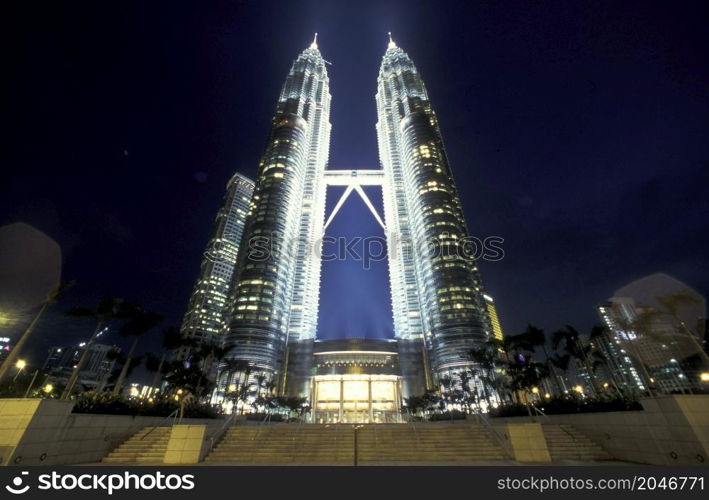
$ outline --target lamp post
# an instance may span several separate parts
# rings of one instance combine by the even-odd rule
[[[20,374],[26,366],[26,361],[22,359],[18,359],[15,365],[18,370],[14,378],[13,377],[13,382],[15,382]]]

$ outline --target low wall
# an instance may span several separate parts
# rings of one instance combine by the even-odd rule
[[[1,465],[61,465],[94,463],[100,461],[105,455],[143,427],[159,425],[168,425],[172,423],[163,417],[133,416],[92,414],[71,414],[74,402],[69,401],[26,399],[1,399],[0,404],[0,452],[2,460]],[[211,429],[221,425],[222,419],[183,419],[183,424],[205,424]]]
[[[709,395],[674,395],[655,398],[641,399],[645,411],[633,411],[553,415],[533,419],[542,424],[570,424],[603,447],[612,456],[618,460],[657,465],[688,465],[709,464]],[[495,426],[514,422],[530,421],[529,417],[490,418],[491,423]]]

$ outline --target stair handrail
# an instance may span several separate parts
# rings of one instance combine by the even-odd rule
[[[538,414],[548,419],[549,417],[548,415],[539,408],[533,404],[528,405]]]
[[[511,444],[507,440],[506,436],[501,436],[486,416],[482,414],[482,413],[478,407],[475,412],[475,413],[488,429],[501,446],[503,452],[507,458],[513,459],[514,455],[510,449]]]
[[[409,415],[409,422],[411,425],[415,435],[416,441],[416,448],[418,452],[418,450],[420,446],[420,439],[417,428],[415,424],[414,417],[409,408],[408,407],[406,408]]]
[[[212,453],[211,452],[219,439],[220,440],[226,432],[235,418],[236,415],[233,411],[225,420],[219,428],[211,435],[210,440],[206,454]]]
[[[564,425],[562,424],[557,424],[560,429],[571,438],[574,443],[579,443],[579,441],[574,434],[570,432],[562,426]],[[544,412],[539,408],[532,404],[531,408],[535,410],[535,412],[544,417],[547,419],[547,422],[550,422],[550,419],[549,415]]]
[[[300,421],[299,421],[295,431],[293,435],[292,441],[293,443],[291,457],[293,461],[295,458],[296,444],[297,444],[296,440],[299,433],[302,427],[302,426],[304,419],[301,417]]]
[[[259,435],[263,426],[267,423],[266,422],[271,420],[271,416],[273,416],[269,413],[267,413],[266,417],[261,421],[259,422],[257,431],[252,438],[252,442],[253,440],[254,442]]]
[[[171,418],[173,418],[173,421],[171,425],[174,425],[175,421],[176,420],[180,410],[176,409],[157,424],[154,426],[146,433],[140,438],[140,441],[144,440],[148,435],[152,433],[155,429],[161,426],[166,421]]]

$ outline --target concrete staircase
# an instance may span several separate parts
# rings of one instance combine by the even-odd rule
[[[101,460],[105,463],[162,463],[169,440],[172,427],[145,427],[122,444]]]
[[[562,424],[544,424],[542,427],[552,462],[571,460],[588,462],[591,461],[597,461],[612,460],[612,458],[603,448],[570,425]]]
[[[409,425],[366,425],[360,429],[358,439],[358,461],[362,464],[448,463],[450,464],[505,460],[505,454],[488,429],[480,425],[452,424],[420,424],[415,426]]]
[[[235,426],[230,428],[222,440],[206,458],[206,462],[270,464],[298,463],[307,464],[336,464],[351,465],[353,460],[354,438],[353,427],[349,425],[326,425],[308,424],[302,425],[282,424],[255,426]]]
[[[463,463],[505,460],[504,453],[485,427],[471,425],[431,424],[414,426],[401,424],[362,425],[357,432],[357,463],[362,465],[391,463],[395,464],[416,463]],[[351,425],[320,425],[316,424],[296,425],[279,424],[260,426],[237,426],[230,428],[224,438],[206,458],[206,462],[216,463],[293,464],[331,464],[352,465],[355,461],[355,428]]]

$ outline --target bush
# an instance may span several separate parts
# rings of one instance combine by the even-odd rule
[[[72,413],[99,414],[157,416],[167,417],[173,412],[179,409],[179,404],[171,400],[159,400],[153,403],[137,400],[128,399],[122,396],[116,396],[106,393],[98,393],[88,392],[77,396]],[[184,418],[218,418],[216,410],[209,406],[197,403],[192,403],[184,406]]]
[[[451,412],[435,413],[429,416],[429,421],[463,420],[466,418],[466,414],[458,410],[454,410]]]
[[[535,406],[548,415],[582,413],[611,412],[618,411],[642,411],[643,407],[638,401],[627,399],[618,398],[606,399],[581,399],[570,396],[560,398],[557,397]],[[528,416],[529,414],[526,405],[515,403],[513,404],[505,404],[490,411],[490,417],[496,417]],[[533,416],[536,413],[532,411]]]

